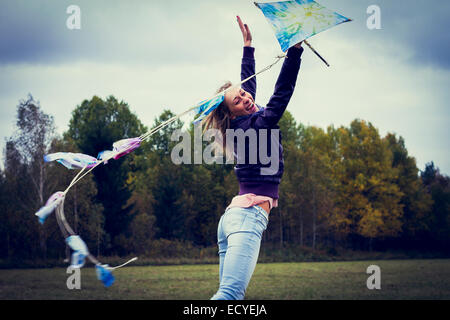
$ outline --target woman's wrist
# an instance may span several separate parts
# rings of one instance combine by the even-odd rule
[[[254,54],[255,48],[251,47],[244,46],[243,49],[243,58],[249,58],[254,59]]]
[[[302,47],[299,48],[295,46],[292,46],[292,47],[288,49],[287,54],[288,57],[293,58],[300,58],[304,50],[304,48]]]

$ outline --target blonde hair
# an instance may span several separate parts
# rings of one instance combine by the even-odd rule
[[[227,157],[233,154],[233,150],[228,150],[226,143],[226,130],[230,128],[231,118],[231,113],[224,100],[223,100],[221,104],[215,109],[202,121],[202,126],[204,123],[203,133],[210,128],[217,129],[221,132],[222,136],[222,141],[215,140],[215,142],[220,149],[226,153]],[[219,93],[224,91],[233,86],[233,84],[229,81],[228,81],[220,87],[215,93]]]

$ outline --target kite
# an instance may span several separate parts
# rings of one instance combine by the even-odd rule
[[[64,202],[66,194],[80,180],[99,165],[108,163],[111,159],[117,160],[140,147],[141,143],[160,130],[185,115],[193,112],[199,116],[194,119],[194,124],[201,122],[215,109],[223,102],[227,90],[241,85],[247,81],[268,70],[281,60],[287,57],[286,53],[276,56],[276,61],[245,79],[208,99],[202,100],[183,112],[165,121],[154,128],[138,137],[124,139],[114,142],[112,150],[105,150],[98,153],[97,158],[80,153],[60,152],[44,155],[45,162],[57,161],[69,169],[80,169],[79,173],[74,177],[65,191],[58,191],[51,196],[43,207],[35,213],[42,225],[51,213],[55,212],[56,219],[68,247],[72,250],[71,261],[71,268],[82,268],[85,264],[86,258],[95,264],[96,277],[107,287],[111,286],[114,281],[113,270],[122,267],[131,262],[137,260],[137,257],[133,258],[121,265],[114,267],[101,263],[90,253],[86,244],[79,235],[77,235],[69,225],[64,215]],[[324,59],[310,46],[306,39],[318,33],[341,23],[351,20],[327,9],[312,0],[297,0],[291,1],[264,3],[255,3],[262,11],[273,27],[283,52],[302,40],[326,63]]]
[[[40,210],[34,214],[39,218],[40,225],[41,224],[43,224],[48,216],[55,210],[57,206],[61,201],[64,196],[64,192],[56,192],[49,198],[44,206],[39,209]]]
[[[138,148],[143,140],[139,136],[134,138],[123,139],[113,143],[113,150],[106,150],[99,153],[97,159],[104,161],[105,163],[112,158],[116,160]]]
[[[55,211],[56,218],[60,229],[65,239],[66,244],[72,249],[71,264],[71,268],[80,268],[84,266],[86,257],[95,264],[97,278],[107,287],[111,286],[115,280],[111,270],[119,268],[137,259],[136,257],[117,267],[111,267],[107,264],[101,264],[95,257],[90,254],[86,244],[79,235],[75,234],[73,230],[69,225],[64,215],[64,202],[65,196],[71,187],[75,184],[88,173],[101,163],[106,163],[110,159],[117,159],[131,152],[139,147],[142,141],[139,137],[134,138],[123,139],[113,143],[113,150],[104,151],[99,153],[99,159],[83,154],[79,153],[59,152],[46,155],[43,157],[45,162],[57,161],[69,169],[81,169],[72,181],[65,191],[59,191],[53,194],[47,201],[45,205],[38,210],[35,214],[39,219],[39,223],[43,224],[48,216]],[[85,169],[90,169],[82,175]]]
[[[115,279],[113,275],[112,274],[111,269],[108,264],[98,264],[95,266],[96,270],[97,278],[103,282],[106,287],[108,287],[112,285]]]
[[[135,138],[124,139],[114,142],[113,145],[113,151],[115,152],[114,159],[116,160],[125,155],[140,147],[142,140],[138,137]]]
[[[44,156],[44,161],[47,162],[56,161],[62,164],[69,169],[81,169],[85,167],[89,168],[94,166],[98,162],[96,158],[83,154],[79,153],[61,152],[50,154]]]
[[[66,241],[67,245],[73,250],[71,263],[71,267],[76,268],[80,268],[84,266],[85,262],[85,258],[88,256],[89,252],[85,243],[78,235],[72,235],[68,237],[67,237],[65,241]]]
[[[125,265],[133,261],[137,260],[137,257],[131,259],[122,265],[115,267],[110,267],[106,264],[102,264],[93,256],[89,252],[85,243],[79,235],[75,234],[65,218],[63,209],[65,196],[72,183],[65,192],[56,192],[49,198],[45,206],[40,209],[36,214],[39,218],[39,222],[43,224],[46,218],[54,211],[55,211],[57,223],[65,239],[66,244],[71,248],[73,252],[71,258],[71,262],[70,267],[75,268],[80,268],[84,266],[86,257],[95,264],[97,277],[108,288],[114,281],[114,276],[112,275],[112,271]]]
[[[318,3],[312,0],[296,0],[289,1],[262,3],[254,3],[262,12],[271,25],[275,33],[277,39],[283,52],[287,51],[291,47],[303,40],[313,51],[317,55],[329,66],[327,62],[314,50],[306,40],[316,34],[342,23],[352,21],[351,19],[332,11],[324,7]]]
[[[221,104],[224,99],[225,94],[226,93],[222,92],[218,95],[213,98],[208,100],[205,100],[199,103],[197,109],[195,109],[195,113],[200,115],[199,116],[199,117],[194,120],[194,124],[196,124],[203,120],[203,119]]]

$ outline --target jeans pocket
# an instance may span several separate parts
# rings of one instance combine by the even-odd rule
[[[230,234],[241,231],[245,220],[246,220],[246,213],[244,209],[237,207],[233,207],[235,208],[230,208],[223,217],[223,230],[227,238]]]
[[[225,216],[223,222],[223,227],[227,238],[231,233],[242,232],[246,232],[255,234],[258,238],[262,238],[262,234],[266,229],[267,225],[267,221],[265,217],[255,207],[245,208],[241,208],[237,207],[229,210]]]
[[[260,237],[262,237],[263,232],[266,230],[267,225],[267,221],[263,216],[262,218],[261,213],[258,212],[251,220],[253,220],[252,223],[251,227],[252,229],[251,231],[258,235]]]

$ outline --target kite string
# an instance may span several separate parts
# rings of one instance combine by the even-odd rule
[[[99,162],[98,162],[92,167],[82,175],[80,176],[81,173],[85,170],[87,166],[83,167],[83,168],[75,177],[67,188],[64,192],[64,196],[68,192],[70,188],[80,181],[83,177],[90,173],[93,169],[102,163],[105,162],[106,159],[104,159]]]
[[[236,86],[241,85],[246,82],[260,74],[270,69],[282,59],[287,57],[286,53],[276,57],[276,61],[269,65],[265,67],[256,73],[241,81],[235,85],[228,88],[216,94],[208,99],[201,101],[208,101],[213,99],[223,94],[227,91]],[[169,119],[159,125],[148,132],[144,134],[139,137],[142,141],[146,139],[164,127],[175,121],[184,115],[198,108],[198,105],[202,102],[199,102],[195,104],[195,106],[190,108],[184,112]]]
[[[114,267],[106,267],[110,270],[114,270],[122,267],[132,262],[137,260],[139,258],[135,257],[122,264],[118,266]]]
[[[81,174],[86,168],[88,166],[84,166],[77,175],[73,178],[71,182],[65,191],[63,192],[64,194],[65,195],[68,191],[74,184],[74,182]]]

